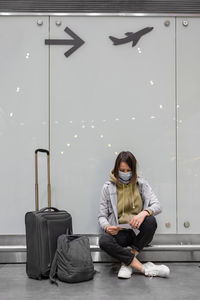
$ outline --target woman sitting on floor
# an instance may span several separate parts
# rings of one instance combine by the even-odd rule
[[[155,232],[157,227],[155,216],[161,212],[160,203],[146,180],[140,176],[137,176],[136,167],[137,160],[132,153],[128,151],[123,151],[117,156],[114,168],[110,174],[110,181],[108,181],[103,185],[100,204],[100,211],[98,217],[99,224],[104,231],[104,234],[100,237],[99,244],[100,248],[107,252],[111,256],[119,260],[122,264],[118,274],[118,278],[130,278],[132,274],[133,268],[138,270],[147,276],[153,276],[168,277],[170,272],[169,268],[164,265],[156,265],[151,262],[149,262],[142,264],[136,257],[139,252],[152,241]],[[139,232],[136,236],[135,229],[139,230]],[[131,249],[126,248],[128,245]]]

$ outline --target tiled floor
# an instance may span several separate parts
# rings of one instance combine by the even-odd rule
[[[86,299],[90,300],[103,299],[118,299],[123,300],[127,299],[164,300],[196,300],[200,299],[200,263],[164,263],[171,269],[170,278],[146,277],[142,274],[135,272],[134,273],[131,279],[118,279],[117,274],[119,267],[119,263],[94,263],[97,272],[93,280],[86,282],[71,284],[60,282],[58,287],[54,285],[50,284],[49,280],[37,281],[38,280],[29,279],[26,275],[24,264],[0,264],[0,300],[9,300],[13,299],[18,300],[31,299],[36,300],[38,299],[45,300],[76,299]]]

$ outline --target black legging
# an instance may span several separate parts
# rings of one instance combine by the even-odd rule
[[[137,236],[132,229],[124,229],[119,231],[117,235],[112,235],[108,233],[104,233],[99,240],[99,244],[100,248],[107,252],[111,256],[117,259],[127,265],[131,263],[135,255],[131,251],[131,249],[123,248],[129,246],[135,249],[139,252],[147,245],[152,241],[155,232],[157,227],[157,223],[154,216],[147,216],[144,220],[139,229],[139,233]]]

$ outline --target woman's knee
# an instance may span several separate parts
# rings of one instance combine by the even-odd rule
[[[143,226],[149,228],[147,229],[152,228],[154,230],[158,229],[157,228],[157,222],[155,217],[151,215],[149,216],[147,216],[144,221],[143,224]]]
[[[106,233],[107,234],[103,234],[100,238],[99,240],[99,244],[100,248],[104,250],[105,249],[107,249],[112,242],[112,237],[111,235]]]

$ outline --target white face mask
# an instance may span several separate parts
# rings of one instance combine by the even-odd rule
[[[127,173],[119,171],[119,176],[122,180],[127,181],[131,179],[132,175],[132,171],[126,172]]]

